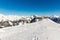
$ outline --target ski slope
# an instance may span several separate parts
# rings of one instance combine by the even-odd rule
[[[29,24],[21,25],[23,26],[17,25],[19,26],[10,27],[8,28],[9,27],[5,28],[0,29],[0,40],[60,40],[60,24],[58,24],[54,22],[49,19],[44,19],[41,21]]]

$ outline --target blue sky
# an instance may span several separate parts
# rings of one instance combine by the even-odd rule
[[[40,15],[60,15],[60,0],[0,0],[0,13],[4,14],[8,14],[19,15],[31,15],[35,14]]]

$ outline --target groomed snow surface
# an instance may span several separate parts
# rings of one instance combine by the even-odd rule
[[[54,22],[49,19],[44,19],[41,21],[29,24],[21,25],[20,27],[20,25],[12,27],[9,27],[0,29],[0,40],[60,40],[60,24],[58,24]]]

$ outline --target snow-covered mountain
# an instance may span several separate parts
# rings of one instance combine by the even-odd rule
[[[55,16],[51,16],[48,18],[57,23],[60,23],[60,16],[59,16],[53,15]]]
[[[12,27],[6,28],[2,28],[0,31],[0,40],[60,40],[60,24],[58,24],[54,22],[47,18],[48,19],[44,19],[41,21],[29,24],[24,24],[26,25]]]
[[[23,16],[11,15],[6,15],[0,14],[0,21],[3,21],[1,20],[6,21],[8,20],[13,21],[25,18],[28,19],[26,18],[30,18],[30,16]]]
[[[35,15],[31,16],[23,16],[11,15],[6,15],[0,14],[0,28],[12,26],[21,25],[29,23],[37,22],[42,20],[46,18],[48,18],[57,23],[60,23],[60,17],[55,15],[56,16],[49,16],[51,17],[43,16],[39,16]]]
[[[8,16],[0,14],[0,40],[60,40],[60,24],[58,24],[55,22],[53,21],[56,20],[55,18],[60,18],[58,17],[52,17],[38,16],[21,16],[7,15]],[[54,20],[52,20],[53,18]],[[24,24],[24,25],[23,26],[23,24]],[[4,28],[1,28],[2,27]]]
[[[33,16],[23,16],[11,15],[6,15],[0,14],[0,27],[2,27],[6,26],[4,27],[9,26],[13,26],[18,25],[22,23],[23,24],[28,22],[28,24],[31,20],[32,18],[33,20]]]

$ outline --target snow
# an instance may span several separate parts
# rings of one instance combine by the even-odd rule
[[[60,24],[58,24],[54,22],[49,19],[44,19],[41,21],[29,24],[21,25],[20,27],[20,25],[12,27],[9,27],[0,29],[0,40],[60,40]]]
[[[31,16],[23,16],[11,15],[6,15],[0,14],[0,22],[3,21],[8,21],[6,20],[14,21],[25,18],[27,20],[29,20]]]
[[[6,15],[0,14],[0,27],[5,27],[5,24],[7,26],[8,25],[9,26],[22,25],[23,24],[23,20],[25,25],[26,21],[30,23],[30,22],[33,17],[29,16],[23,16],[11,15]],[[21,20],[21,21],[20,22],[20,20]],[[6,23],[7,23],[8,24],[6,24]]]
[[[3,28],[0,29],[0,40],[60,40],[60,24],[58,24],[47,18],[45,19],[44,19],[40,21],[34,23],[30,23],[26,24],[23,25],[23,22],[20,22],[19,25],[9,27]],[[0,14],[0,22],[3,21],[8,21],[10,25],[14,25],[9,21],[15,21],[20,19],[29,20],[30,20],[34,17],[32,16],[17,16],[11,15],[5,16],[7,15]],[[59,17],[55,15],[54,17]],[[2,27],[4,27],[3,25]]]
[[[54,16],[54,17],[59,18],[59,16],[55,15]]]

